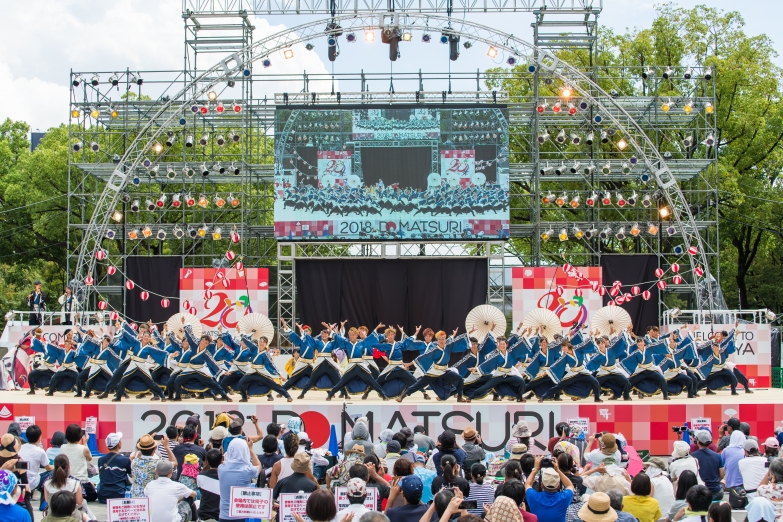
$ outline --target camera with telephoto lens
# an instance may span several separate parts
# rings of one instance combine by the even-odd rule
[[[554,466],[554,462],[552,457],[548,456],[542,458],[540,465],[541,468],[553,468]]]
[[[676,433],[684,433],[688,431],[689,430],[688,426],[672,426],[672,431]]]

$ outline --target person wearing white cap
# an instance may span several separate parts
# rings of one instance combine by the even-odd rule
[[[105,442],[109,452],[98,460],[98,466],[100,482],[98,486],[98,500],[103,503],[109,499],[124,498],[126,490],[129,484],[129,480],[132,473],[130,459],[126,456],[119,453],[122,446],[122,439],[123,435],[120,431],[116,433],[111,433],[106,437]]]
[[[756,490],[767,473],[766,465],[767,461],[766,457],[760,455],[758,443],[752,439],[747,439],[744,443],[743,447],[745,454],[745,458],[741,459],[738,464],[743,483],[743,486],[747,494],[748,498],[754,498],[756,495]]]
[[[673,483],[673,487],[676,487],[676,483],[679,477],[682,472],[688,470],[694,473],[697,477],[700,484],[703,483],[701,479],[698,475],[698,465],[695,458],[690,455],[690,447],[688,443],[679,440],[674,442],[672,454],[672,460],[669,465],[669,469],[670,477]]]

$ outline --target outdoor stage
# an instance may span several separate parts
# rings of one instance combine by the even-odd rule
[[[743,392],[733,397],[726,391],[694,399],[673,397],[669,402],[657,398],[635,399],[631,403],[611,401],[597,404],[587,400],[538,403],[534,400],[528,403],[480,401],[469,404],[407,398],[401,405],[393,400],[384,403],[375,396],[363,401],[360,397],[344,402],[340,400],[325,401],[325,392],[310,392],[307,399],[288,403],[281,397],[271,402],[259,397],[248,403],[228,403],[209,400],[188,400],[164,403],[132,398],[118,403],[93,398],[85,400],[64,394],[47,397],[41,392],[32,397],[21,391],[0,393],[0,429],[5,429],[9,423],[22,417],[31,417],[42,429],[46,437],[72,423],[85,425],[88,417],[97,417],[98,449],[106,451],[103,440],[110,432],[123,432],[123,447],[130,450],[142,434],[162,430],[166,425],[186,422],[187,416],[197,413],[201,416],[203,433],[207,434],[216,413],[227,411],[247,417],[257,415],[263,431],[269,422],[286,422],[289,417],[299,415],[316,448],[327,443],[331,424],[335,424],[340,440],[353,422],[352,417],[361,414],[369,418],[374,441],[384,428],[398,429],[404,426],[424,425],[433,439],[446,428],[459,432],[467,425],[477,426],[489,451],[495,451],[503,447],[508,439],[512,425],[519,420],[527,420],[539,452],[544,449],[558,422],[571,419],[588,419],[590,432],[605,430],[623,434],[636,449],[649,451],[654,455],[669,455],[677,435],[670,427],[706,417],[715,434],[721,422],[734,415],[751,425],[751,432],[762,439],[772,435],[775,426],[783,424],[783,391],[776,389],[758,389],[751,396]],[[255,432],[248,420],[244,429],[249,433]]]

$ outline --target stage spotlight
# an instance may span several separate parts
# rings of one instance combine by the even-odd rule
[[[621,193],[618,192],[616,195],[617,202],[617,206],[621,207],[621,208],[625,207],[627,202],[624,198]]]
[[[589,165],[585,165],[583,169],[583,173],[586,175],[590,175],[594,173],[596,171],[596,167],[593,163]]]
[[[189,237],[194,238],[194,239],[198,236],[198,232],[197,228],[193,227],[194,226],[189,226],[188,229],[188,233]]]
[[[705,112],[708,114],[712,114],[714,111],[714,106],[709,102],[708,101],[705,105]]]
[[[563,128],[562,130],[560,130],[556,138],[557,143],[562,144],[566,141],[567,137],[566,132]]]
[[[598,200],[598,195],[594,192],[590,194],[590,195],[586,200],[586,205],[593,208]]]
[[[223,135],[222,134],[218,134],[216,137],[216,143],[218,146],[222,146],[225,145],[226,141]]]
[[[576,162],[570,167],[570,171],[573,175],[574,174],[578,173],[581,167],[581,163],[580,162]]]
[[[210,90],[207,94],[207,97],[210,101],[214,102],[217,98],[217,94],[214,90]]]
[[[338,42],[337,40],[337,36],[333,35],[330,35],[327,39],[327,45],[330,47],[334,47],[336,46]],[[354,33],[349,33],[346,38],[349,43],[351,43],[355,42],[356,38]]]
[[[648,67],[645,71],[643,71],[641,76],[642,76],[643,79],[647,79],[653,76],[654,76],[654,71],[653,69]]]
[[[165,205],[165,204],[167,197],[165,194],[162,194],[158,199],[156,202],[156,206],[159,208],[163,208]]]
[[[556,198],[555,203],[558,207],[563,207],[567,199],[567,197],[565,193],[563,195]]]
[[[537,106],[537,109],[536,109],[539,114],[543,114],[545,111],[549,106],[549,104],[545,101],[544,101]]]
[[[231,170],[234,175],[239,175],[241,171],[241,168],[233,163],[231,165]]]
[[[157,154],[161,154],[163,151],[163,145],[158,142],[155,142],[152,147],[152,150]]]
[[[570,206],[575,209],[576,208],[578,208],[580,203],[580,196],[576,195],[571,199],[570,204]]]
[[[152,235],[152,231],[150,226],[148,225],[147,225],[142,229],[141,233],[144,238],[148,238]]]
[[[305,49],[309,51],[313,50],[314,49],[314,45],[312,43],[308,42],[305,46]]]
[[[225,107],[223,103],[221,102],[220,102],[216,105],[215,110],[218,114],[223,114],[225,111]]]
[[[694,142],[693,136],[688,136],[682,140],[682,143],[684,147],[689,148],[693,146]]]
[[[192,113],[198,113],[200,110],[200,105],[196,104],[195,104],[190,107]]]
[[[517,61],[517,58],[513,56],[511,56],[507,58],[506,63],[511,66],[512,66],[516,65]]]
[[[658,226],[655,224],[649,221],[648,226],[648,233],[653,236],[658,234],[659,230]]]
[[[463,47],[466,49],[470,49],[472,47],[472,43],[470,41],[466,41],[463,43]]]
[[[663,79],[668,79],[673,76],[673,71],[671,67],[669,66],[667,66],[667,67],[665,70],[662,75]]]
[[[558,102],[555,102],[552,108],[552,109],[555,114],[559,114],[562,110],[562,105],[560,101],[556,101]]]
[[[444,34],[441,34],[440,38],[440,42],[443,44],[447,44],[449,41],[448,35]]]
[[[626,236],[625,233],[625,229],[626,228],[622,227],[616,232],[615,237],[619,240],[624,240]]]
[[[627,200],[627,204],[631,206],[635,206],[638,199],[638,194],[634,190],[632,194]]]
[[[708,81],[712,79],[712,67],[708,67],[705,72],[703,78]]]
[[[220,240],[222,237],[221,229],[222,228],[218,227],[213,230],[212,235],[212,239],[216,241]]]
[[[242,105],[238,103],[234,102],[233,104],[232,102],[232,109],[234,113],[240,113],[242,110]]]
[[[167,136],[166,140],[165,141],[165,145],[168,147],[172,147],[176,141],[177,137],[176,133],[170,132]]]
[[[173,229],[173,234],[176,239],[182,239],[184,235],[184,231],[183,230],[179,225],[175,225]]]
[[[578,226],[574,226],[572,230],[572,231],[573,236],[578,240],[582,240],[585,235],[584,231],[581,230]]]
[[[208,201],[205,195],[204,196],[203,194],[199,196],[198,201],[198,205],[202,208],[206,208],[208,204]]]
[[[166,237],[166,232],[165,230],[161,228],[160,230],[159,228],[156,234],[156,238],[159,240],[164,240]]]
[[[294,57],[294,53],[292,49],[288,48],[290,49],[286,49],[283,51],[283,55],[285,59],[290,59]]]
[[[426,33],[424,33],[423,32],[421,41],[425,43],[429,43],[430,42],[432,38],[430,34]]]
[[[563,242],[568,240],[568,236],[567,231],[564,227],[563,229],[561,229],[558,235],[559,240],[562,242]]]
[[[548,241],[554,234],[554,230],[553,232],[552,228],[541,233],[541,239],[544,241]]]
[[[620,139],[617,143],[617,148],[622,151],[623,149],[624,151],[627,147],[627,142],[624,138],[620,138]]]
[[[121,197],[122,201],[125,203],[129,203],[130,201],[130,194],[127,192],[123,191]]]
[[[676,232],[676,227],[672,225],[668,225],[670,226],[667,226],[666,231],[669,236],[675,235],[677,231]],[[680,245],[678,249],[676,246],[674,250],[677,255],[682,254],[684,250]]]
[[[560,93],[562,97],[567,99],[570,98],[573,93],[573,88],[569,85],[565,85],[562,89]]]
[[[373,42],[375,39],[375,35],[374,31],[370,30],[366,30],[368,31],[365,31],[365,40],[369,42]]]
[[[71,117],[75,119],[80,117],[80,112],[79,110],[74,108],[74,109],[71,110]]]
[[[133,229],[128,232],[128,237],[130,240],[134,240],[138,239],[139,232],[138,229]]]
[[[670,213],[670,211],[667,206],[666,208],[665,206],[659,208],[659,215],[661,219],[665,219],[669,217]]]
[[[136,75],[136,74],[131,73],[130,82],[139,86],[141,86],[142,85],[144,80]]]
[[[150,211],[154,211],[156,208],[155,202],[151,199],[146,199],[145,204],[147,210]]]
[[[651,176],[649,172],[645,172],[640,175],[640,180],[645,183],[646,183],[650,180]]]
[[[207,145],[209,140],[209,135],[208,134],[204,134],[199,140],[199,145],[204,146],[206,146]]]
[[[601,142],[605,144],[609,142],[609,136],[607,132],[605,131],[601,131]]]
[[[683,77],[684,79],[689,80],[692,78],[692,68],[689,66],[688,66],[685,71]]]
[[[693,110],[693,105],[694,107],[693,101],[689,99],[683,107],[683,111],[687,114],[690,114]]]
[[[527,65],[527,70],[530,74],[531,72],[531,74],[536,72],[537,70],[537,65],[536,65],[532,63]]]
[[[568,111],[569,115],[573,116],[577,114],[578,111],[577,110],[576,106],[572,103],[568,103]]]
[[[538,140],[538,144],[543,144],[550,139],[550,134],[545,130],[543,134],[539,135]]]
[[[174,208],[180,208],[181,206],[181,195],[178,193],[172,195],[172,201],[171,206]]]
[[[631,166],[629,163],[625,162],[622,165],[621,169],[623,174],[629,174],[631,171]]]
[[[185,165],[182,170],[183,174],[183,176],[190,178],[192,178],[195,173],[194,169],[191,167],[187,165]]]
[[[670,98],[667,101],[663,102],[661,106],[661,110],[665,113],[667,113],[673,108],[673,104]]]
[[[713,133],[709,133],[703,142],[703,144],[710,147],[715,145],[715,137]]]
[[[77,142],[72,145],[73,151],[78,152],[81,150],[83,146],[82,142]]]
[[[98,107],[94,106],[90,108],[90,115],[93,119],[97,119],[99,117],[100,113],[100,111]]]
[[[227,85],[230,89],[231,88],[235,87],[236,83],[236,81],[232,78],[227,81]]]
[[[571,136],[571,143],[574,145],[579,145],[581,142],[581,138],[578,134],[574,133],[572,133]]]
[[[203,177],[209,176],[210,172],[209,167],[208,169],[205,163],[202,163],[200,169],[201,169],[201,173]]]
[[[630,232],[631,235],[635,237],[639,236],[639,235],[641,231],[639,227],[638,223],[634,223],[631,227]]]
[[[592,146],[594,142],[594,134],[593,132],[589,132],[586,137],[586,144],[590,146]]]
[[[219,195],[216,195],[213,200],[215,204],[218,208],[223,208],[225,205],[225,199]]]
[[[197,233],[198,237],[203,239],[206,235],[208,230],[208,225],[204,224],[198,228]]]
[[[554,169],[550,166],[548,162],[547,162],[546,166],[541,168],[540,170],[540,174],[542,175],[546,175],[554,173]]]
[[[612,171],[610,163],[607,162],[602,168],[602,174],[607,175],[611,174]]]
[[[449,35],[448,38],[450,51],[449,53],[449,57],[451,61],[456,61],[459,57],[460,52],[459,49],[460,36],[453,35]]]
[[[152,178],[158,177],[157,176],[159,170],[159,166],[157,165],[153,165],[148,171],[148,175]]]
[[[106,231],[106,238],[112,240],[115,238],[116,234],[114,230],[110,229]]]
[[[221,163],[222,162],[217,162],[214,166],[213,164],[213,169],[221,174],[224,174],[226,171],[226,167],[222,166]]]
[[[646,208],[649,208],[652,204],[651,196],[648,194],[642,197],[642,206]]]
[[[140,211],[140,207],[139,200],[137,199],[135,200],[133,200],[130,206],[130,210],[133,212],[138,212]]]
[[[116,209],[112,215],[112,219],[116,222],[121,222],[123,217],[123,213],[121,211],[117,210]]]
[[[228,139],[237,144],[240,140],[240,136],[233,131],[229,131],[228,136],[227,134]]]
[[[542,204],[547,205],[553,202],[555,197],[551,192],[542,197]]]
[[[602,198],[601,201],[604,206],[610,206],[611,204],[611,196],[610,192],[606,192]]]
[[[587,239],[592,239],[592,238],[597,236],[599,232],[597,228],[593,228],[586,231],[585,230],[584,237]]]
[[[185,200],[187,207],[192,207],[195,205],[196,201],[190,193],[189,193],[185,195]]]
[[[232,208],[237,208],[240,204],[240,200],[232,194],[230,194],[228,198],[228,202],[229,202]]]
[[[607,227],[603,229],[602,229],[600,233],[599,234],[600,239],[605,240],[610,238],[612,234],[612,230],[611,227]]]
[[[176,176],[176,171],[170,166],[168,166],[166,176],[170,179],[174,179]]]
[[[144,168],[148,168],[152,165],[152,161],[145,157],[142,161],[142,165]]]
[[[559,176],[566,172],[567,168],[567,166],[563,163],[562,163],[557,167],[555,169],[555,173],[558,177]]]
[[[98,74],[97,73],[93,75],[91,79],[91,85],[95,87],[99,85],[100,79]]]
[[[268,68],[271,67],[272,63],[270,59],[267,57],[263,59],[262,60],[262,65],[264,68]]]
[[[80,75],[76,75],[73,79],[72,81],[72,85],[75,87],[78,87],[81,83],[83,81],[81,76]]]
[[[490,46],[488,50],[487,54],[489,57],[494,59],[498,54],[498,50],[495,48],[496,47]]]

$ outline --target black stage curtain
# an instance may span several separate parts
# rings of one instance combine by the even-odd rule
[[[410,187],[423,190],[427,188],[427,177],[431,173],[432,157],[432,148],[428,147],[361,147],[361,159],[364,185],[375,185],[381,178],[386,186],[397,182],[402,189]]]
[[[162,323],[179,310],[179,291],[180,270],[183,265],[182,258],[177,256],[131,256],[126,259],[126,273],[128,278],[135,283],[135,288],[129,291],[125,289],[125,316],[137,322],[145,322],[150,320],[154,323]],[[160,295],[169,297],[171,302],[169,308],[163,308],[160,303],[161,299]],[[140,297],[142,289],[149,292],[151,297],[146,301],[142,301]]]
[[[346,327],[365,325],[371,329],[381,322],[387,325],[404,326],[406,334],[413,334],[417,325],[435,330],[443,329],[449,334],[457,327],[464,333],[465,318],[471,309],[486,302],[487,288],[487,263],[485,259],[469,260],[303,260],[296,262],[296,274],[300,321],[318,331],[321,322],[337,323],[347,319]]]
[[[318,181],[317,177],[318,173],[317,166],[318,166],[317,147],[308,147],[302,146],[295,149],[299,157],[296,160],[296,169],[305,175],[297,174],[297,185],[309,185],[318,188]]]
[[[497,168],[496,170],[497,163],[498,147],[495,145],[475,145],[475,160],[477,164],[481,160],[492,162],[482,170],[478,171],[484,174],[488,183],[494,183],[497,179]]]
[[[619,254],[617,255],[601,255],[602,278],[604,286],[611,286],[612,282],[619,281],[623,282],[622,293],[630,293],[633,285],[640,285],[642,291],[649,289],[652,295],[649,301],[645,301],[639,296],[634,297],[630,302],[620,305],[628,312],[632,319],[636,335],[644,335],[648,326],[655,326],[659,324],[658,314],[659,292],[657,285],[650,283],[657,280],[654,272],[658,266],[657,255],[635,255],[631,256]],[[608,304],[610,297],[608,293],[604,296],[604,305]]]

